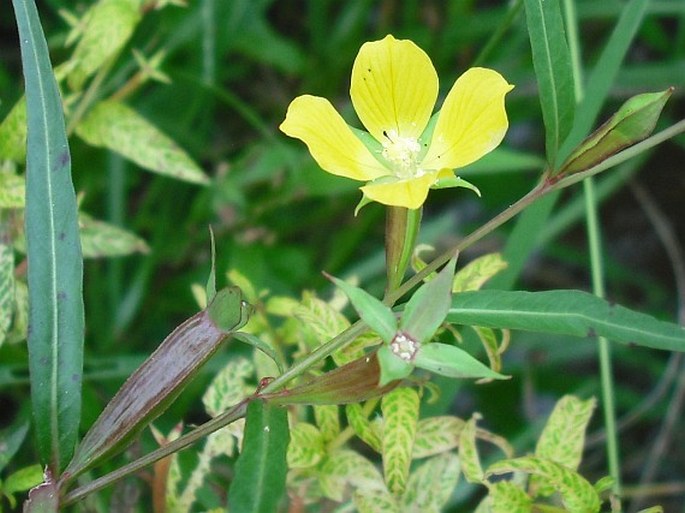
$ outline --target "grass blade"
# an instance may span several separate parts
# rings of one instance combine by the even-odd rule
[[[27,244],[30,325],[28,339],[32,402],[41,459],[58,475],[72,456],[77,437],[80,418],[84,320],[82,289],[83,268],[78,228],[76,199],[71,177],[71,162],[59,92],[54,78],[47,47],[34,0],[13,0],[19,32],[26,89],[28,134],[27,139],[27,174],[25,228]]]
[[[613,341],[672,351],[685,351],[685,329],[675,324],[658,320],[648,315],[630,310],[618,305],[611,304],[591,294],[573,290],[561,290],[537,292],[483,290],[485,291],[467,292],[455,295],[447,320],[452,323],[498,328],[505,328],[582,337],[603,336]]]
[[[554,167],[558,150],[572,127],[575,104],[573,79],[570,54],[565,35],[559,1],[525,0],[526,16],[532,52],[534,68],[538,83],[540,100],[545,128],[546,154],[550,167]]]

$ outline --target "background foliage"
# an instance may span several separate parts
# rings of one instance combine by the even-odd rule
[[[511,126],[502,150],[463,173],[483,192],[483,200],[458,190],[432,191],[420,240],[442,249],[517,199],[535,183],[545,155],[544,132],[523,9],[518,10],[502,38],[493,47],[484,47],[511,13],[510,2],[463,0],[447,2],[391,1],[197,0],[186,5],[147,11],[101,86],[102,99],[121,89],[140,68],[136,54],[151,58],[165,52],[159,68],[170,80],[147,81],[130,91],[125,102],[179,145],[210,181],[194,173],[188,182],[144,170],[145,162],[134,163],[105,149],[112,134],[70,139],[74,180],[84,218],[80,223],[93,234],[84,245],[86,325],[83,428],[89,426],[122,382],[171,329],[197,309],[190,285],[204,282],[210,264],[208,223],[215,228],[219,277],[234,268],[259,291],[298,297],[303,289],[332,290],[319,271],[341,276],[357,275],[368,290],[381,290],[383,278],[383,209],[377,205],[367,206],[356,219],[352,213],[359,196],[354,184],[320,172],[301,144],[286,138],[276,130],[292,97],[305,92],[327,97],[350,115],[348,88],[350,66],[362,42],[391,34],[416,41],[431,57],[442,80],[441,94],[465,69],[477,63],[495,68],[517,87],[506,99]],[[683,322],[683,291],[676,286],[684,264],[664,232],[685,241],[682,200],[685,183],[681,168],[684,140],[682,136],[598,179],[609,298],[660,318]],[[503,367],[515,380],[480,388],[464,383],[453,401],[452,393],[421,407],[430,415],[452,413],[468,419],[474,410],[481,411],[485,428],[506,436],[521,452],[532,447],[554,402],[563,394],[599,395],[595,344],[576,339],[515,333]],[[679,417],[685,392],[679,357],[642,348],[614,347],[618,411],[623,418],[640,409],[642,415],[621,431],[622,467],[629,495],[637,482],[653,493],[661,490],[666,511],[681,511],[685,476],[685,427]],[[605,120],[629,95],[677,87],[661,122],[683,118],[682,90],[685,65],[685,10],[681,0],[648,1],[646,15],[600,117]],[[534,253],[519,257],[526,262],[517,289],[590,288],[580,187],[567,192],[535,234]],[[16,319],[0,350],[0,421],[3,427],[20,425],[29,412],[26,348]],[[0,11],[0,119],[4,119],[24,94],[16,29],[9,7]],[[625,2],[578,0],[582,61],[594,66]],[[191,423],[208,418],[200,399],[214,373],[231,357],[245,349],[235,346],[218,354],[157,424],[167,434],[180,417]],[[69,14],[82,14],[91,3],[47,0],[38,5],[55,65],[71,55]],[[593,420],[582,472],[596,480],[606,469],[598,414]],[[460,263],[504,246],[513,224],[468,250]],[[30,434],[10,467],[12,471],[37,462]],[[14,167],[9,160],[1,171],[0,199],[10,205]],[[470,511],[474,504],[473,489],[464,486],[452,505],[453,511]],[[0,221],[16,236],[21,221],[4,209]],[[18,251],[15,284],[25,274]],[[105,232],[98,219],[128,232]],[[16,141],[0,140],[5,153],[16,149]],[[123,246],[130,256],[103,259]],[[0,256],[10,254],[1,243],[10,239],[0,232]],[[145,450],[155,445],[148,434],[142,441]],[[0,334],[10,329],[0,318]],[[98,123],[93,114],[83,122]]]

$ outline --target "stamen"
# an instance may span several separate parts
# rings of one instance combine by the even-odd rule
[[[398,332],[390,343],[390,348],[393,353],[404,361],[411,362],[414,358],[420,347],[420,343],[412,338],[404,332]]]

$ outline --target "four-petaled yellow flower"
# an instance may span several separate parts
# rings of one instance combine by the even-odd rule
[[[371,136],[348,126],[329,101],[321,97],[303,95],[292,101],[280,129],[286,134],[303,141],[321,168],[332,174],[367,182],[361,189],[366,201],[375,201],[387,205],[416,209],[422,206],[431,187],[463,186],[465,182],[456,178],[452,170],[472,163],[492,150],[501,142],[508,127],[503,97],[513,88],[498,72],[483,68],[471,68],[457,80],[448,94],[439,113],[431,117],[438,94],[438,77],[428,55],[410,40],[396,40],[391,34],[383,39],[363,44],[353,65],[350,93],[353,106],[360,120]]]

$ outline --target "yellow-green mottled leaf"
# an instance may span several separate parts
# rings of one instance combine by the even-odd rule
[[[508,330],[502,330],[502,338],[501,343],[498,339],[497,334],[494,329],[482,327],[472,326],[472,328],[476,333],[484,348],[489,361],[490,367],[493,371],[498,372],[502,371],[502,355],[508,346],[510,335]]]
[[[326,342],[346,329],[349,325],[349,321],[329,304],[317,297],[312,293],[305,293],[301,303],[294,309],[293,314],[305,327],[306,330],[312,333],[318,345]]]
[[[149,253],[149,247],[143,239],[128,231],[103,221],[97,220],[86,214],[81,212],[79,216],[79,221],[82,249],[84,258],[98,258],[124,256],[137,252],[142,253]]]
[[[104,101],[96,104],[76,128],[76,134],[89,144],[98,147],[104,147],[118,153],[134,162],[143,168],[156,173],[193,183],[205,185],[209,183],[209,179],[189,155],[172,140],[134,110],[120,102],[112,101]]]
[[[25,202],[25,180],[24,176],[17,175],[12,172],[4,172],[0,171],[0,208],[13,209],[24,208]]]
[[[316,423],[324,442],[328,442],[334,439],[340,432],[340,426],[338,406],[336,405],[317,405],[313,407]]]
[[[357,452],[349,450],[340,450],[334,452],[327,457],[321,467],[319,475],[319,483],[324,496],[335,501],[341,502],[346,499],[345,494],[346,490],[362,490],[366,491],[375,490],[386,490],[382,475],[372,463]]]
[[[353,497],[353,502],[359,513],[403,513],[394,497],[386,490],[378,491],[360,491],[355,493]]]
[[[80,23],[81,36],[71,58],[72,67],[68,76],[68,83],[72,90],[80,90],[87,79],[112,57],[116,55],[128,41],[141,18],[140,0],[100,0],[89,9]]]
[[[481,483],[484,475],[476,445],[476,424],[477,416],[474,416],[465,423],[461,431],[459,438],[459,457],[464,475],[467,480],[472,483]]]
[[[14,281],[14,316],[11,330],[7,336],[7,343],[14,343],[26,340],[27,336],[28,322],[28,289],[26,283],[22,281]]]
[[[460,435],[465,423],[464,420],[454,416],[436,416],[419,420],[414,443],[413,454],[413,458],[421,458],[434,455],[448,451],[458,446]]]
[[[346,414],[348,423],[353,429],[358,437],[376,451],[380,453],[382,450],[382,445],[379,424],[370,421],[364,413],[361,405],[357,403],[346,404]]]
[[[604,476],[597,481],[594,485],[595,490],[600,494],[605,491],[611,489],[615,483],[615,479],[611,476]]]
[[[15,291],[14,268],[14,252],[11,242],[8,229],[0,216],[0,347],[3,344],[9,332],[11,326],[15,308]]]
[[[522,488],[510,481],[501,481],[489,485],[489,494],[491,513],[530,513],[532,510],[532,501]]]
[[[358,359],[362,357],[366,352],[366,348],[380,344],[382,341],[374,332],[368,332],[359,336],[351,343],[331,354],[334,361],[339,367]]]
[[[246,385],[246,380],[254,374],[254,366],[247,358],[237,357],[229,362],[214,378],[205,392],[202,399],[205,409],[210,416],[214,417],[223,412],[243,399],[255,387],[250,387]]]
[[[428,459],[410,475],[406,491],[402,499],[403,503],[402,511],[408,513],[440,513],[448,500],[459,480],[460,469],[459,458],[452,452],[447,452]]]
[[[490,253],[477,258],[470,262],[457,272],[453,280],[452,291],[456,293],[459,292],[479,290],[483,285],[487,281],[496,274],[507,267],[507,263],[500,253]]]
[[[26,103],[26,99],[24,95],[12,108],[0,125],[0,159],[8,159],[18,163],[24,163],[26,156],[27,118]]]
[[[314,425],[304,422],[300,422],[291,429],[290,436],[290,442],[287,453],[288,468],[308,468],[312,467],[321,461],[325,454],[324,441],[320,431]]]
[[[407,387],[401,387],[391,391],[382,398],[381,405],[383,416],[383,434],[382,439],[384,476],[388,489],[398,497],[404,493],[408,477],[419,411],[419,396],[415,390]]]
[[[594,513],[599,512],[601,503],[598,493],[590,483],[578,473],[553,461],[531,456],[499,461],[487,468],[486,476],[505,474],[510,472],[519,471],[534,475],[551,484],[560,495],[563,503],[567,510],[573,512]]]
[[[660,506],[653,506],[639,511],[638,513],[663,513],[664,509]]]

